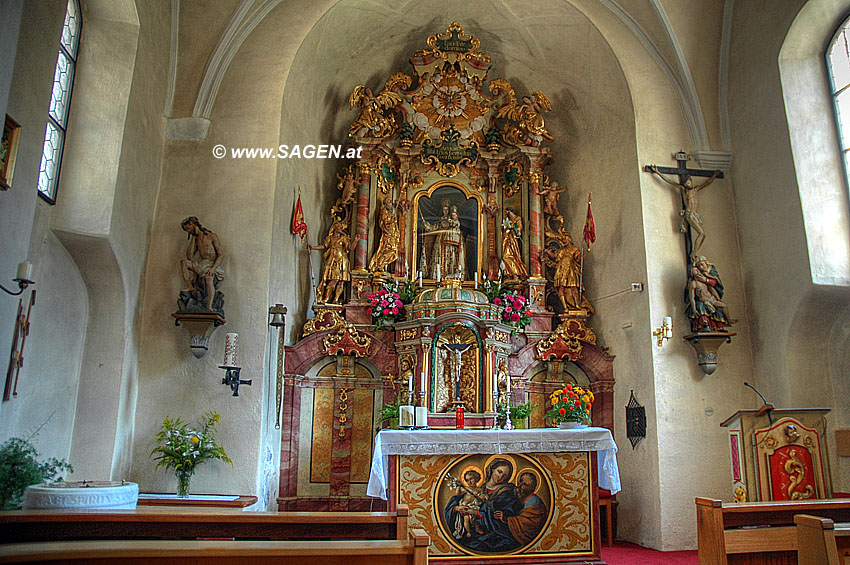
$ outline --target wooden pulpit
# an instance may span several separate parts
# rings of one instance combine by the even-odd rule
[[[731,459],[732,489],[735,502],[819,499],[833,497],[826,443],[827,424],[825,416],[830,410],[826,408],[794,409],[775,409],[772,404],[767,404],[757,410],[740,410],[719,425],[728,428]]]

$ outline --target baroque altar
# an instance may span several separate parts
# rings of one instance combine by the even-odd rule
[[[594,392],[593,425],[613,428],[613,357],[598,343],[588,320],[594,312],[582,286],[582,250],[574,243],[557,201],[564,189],[543,172],[553,158],[549,144],[553,139],[544,119],[552,104],[542,91],[520,96],[505,78],[488,79],[491,60],[478,41],[453,22],[445,32],[428,36],[425,46],[410,57],[413,73],[395,72],[375,91],[366,85],[355,86],[348,99],[353,119],[348,136],[363,149],[358,160],[340,169],[335,182],[338,197],[330,208],[326,236],[307,251],[321,259],[312,317],[305,323],[300,341],[286,348],[282,388],[283,410],[279,507],[283,510],[368,510],[374,506],[366,491],[381,407],[412,397],[417,405],[426,407],[431,428],[454,428],[456,406],[465,407],[467,428],[492,428],[499,404],[537,404],[525,425],[544,428],[549,393],[570,382]]]

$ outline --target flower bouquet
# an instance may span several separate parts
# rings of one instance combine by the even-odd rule
[[[507,292],[494,299],[493,303],[498,306],[503,306],[503,311],[501,315],[502,322],[513,327],[521,329],[525,328],[531,321],[528,311],[529,305],[525,296],[520,295],[515,291],[511,292]]]
[[[550,401],[553,407],[545,414],[553,423],[560,424],[570,422],[581,424],[589,424],[594,396],[592,392],[571,384],[567,384],[560,389],[553,391],[550,395]]]
[[[151,452],[150,456],[157,460],[156,467],[174,468],[178,481],[177,497],[186,498],[189,494],[189,482],[198,464],[210,459],[217,459],[233,463],[225,451],[216,441],[216,428],[220,421],[219,413],[206,412],[199,426],[193,428],[186,424],[179,418],[173,419],[166,417],[159,432],[154,437],[159,444]]]
[[[368,298],[370,306],[366,311],[371,314],[375,327],[389,326],[398,321],[404,317],[404,306],[401,297],[396,288],[390,287],[385,287],[377,292],[369,294]]]

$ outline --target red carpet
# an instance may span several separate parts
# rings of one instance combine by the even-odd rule
[[[659,551],[623,541],[615,541],[612,548],[603,546],[601,552],[601,558],[610,565],[698,565],[698,555],[696,550],[686,551]]]

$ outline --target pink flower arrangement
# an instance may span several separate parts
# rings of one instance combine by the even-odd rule
[[[520,329],[525,328],[531,321],[528,311],[528,303],[526,297],[519,294],[515,291],[503,294],[502,296],[494,299],[493,303],[498,306],[504,306],[501,316],[502,322]]]
[[[389,288],[385,287],[374,293],[369,294],[367,298],[371,307],[366,310],[371,316],[376,326],[383,326],[390,325],[403,317],[404,313],[403,303],[399,294],[395,288]]]

